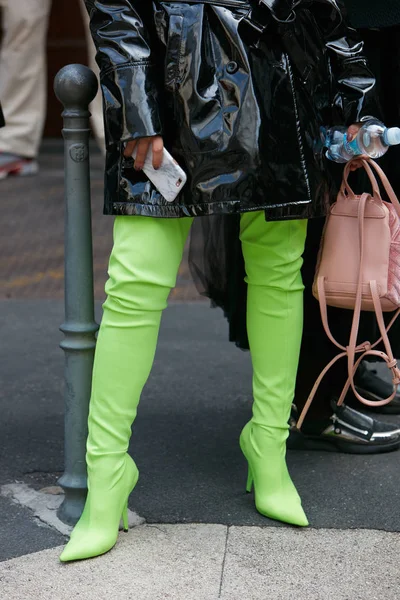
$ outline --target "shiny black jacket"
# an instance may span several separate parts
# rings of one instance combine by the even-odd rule
[[[354,30],[349,29],[342,16],[343,0],[197,0],[166,2],[159,0],[86,0],[100,68],[104,100],[107,147],[105,213],[173,217],[239,213],[263,209],[267,219],[306,218],[324,213],[334,190],[330,169],[320,144],[320,128],[327,125],[357,122],[365,115],[374,114],[374,79],[363,56],[363,46]],[[188,174],[187,184],[175,202],[168,204],[143,174],[133,170],[133,161],[122,157],[122,145],[126,140],[162,134],[165,144]]]

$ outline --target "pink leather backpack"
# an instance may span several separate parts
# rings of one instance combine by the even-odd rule
[[[321,381],[329,369],[341,358],[348,357],[348,378],[337,405],[342,405],[350,386],[358,400],[367,405],[378,406],[390,403],[395,396],[400,379],[400,372],[393,354],[387,333],[400,312],[400,204],[387,178],[381,168],[369,157],[362,156],[352,160],[345,167],[341,189],[327,219],[322,239],[312,293],[319,301],[323,325],[328,337],[341,351],[324,369],[317,380],[297,423],[300,428]],[[371,401],[362,397],[355,388],[354,375],[361,361],[367,354],[382,358],[392,372],[394,390],[390,397],[379,401]],[[349,344],[346,348],[336,341],[329,328],[327,306],[331,306],[354,310],[354,314]],[[375,312],[381,336],[374,344],[367,341],[357,345],[360,316],[362,310]],[[356,168],[365,168],[372,185],[372,194],[355,195],[348,183],[349,172]],[[379,187],[371,167],[377,172],[391,202],[382,201]],[[385,326],[383,313],[396,311],[388,327]],[[386,352],[373,349],[382,341]]]

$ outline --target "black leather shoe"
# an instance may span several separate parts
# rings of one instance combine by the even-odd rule
[[[342,404],[341,408],[336,406],[331,417],[323,422],[309,421],[304,423],[300,432],[295,426],[296,414],[292,411],[287,448],[295,450],[324,450],[328,451],[358,454],[372,454],[392,451],[400,448],[400,426],[382,422]]]
[[[367,399],[375,401],[384,399],[390,396],[393,391],[393,385],[391,375],[391,371],[387,368],[386,363],[380,361],[374,362],[363,361],[359,367],[355,377],[355,384],[358,392]],[[371,407],[371,409],[382,414],[400,414],[400,386],[398,386],[397,393],[392,402],[387,405],[379,407]],[[360,405],[359,401],[354,396],[345,400],[353,406],[358,402],[358,408]]]

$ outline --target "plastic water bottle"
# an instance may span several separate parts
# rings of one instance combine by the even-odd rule
[[[326,157],[331,160],[338,163],[346,163],[354,157],[360,155],[367,155],[374,159],[379,158],[385,154],[390,146],[400,144],[400,128],[396,127],[388,128],[379,120],[371,118],[365,121],[355,137],[349,142],[347,139],[347,127],[337,127],[321,131],[321,134],[324,146],[327,148]]]

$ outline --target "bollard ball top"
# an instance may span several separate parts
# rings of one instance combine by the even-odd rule
[[[64,67],[57,74],[54,81],[54,90],[57,97],[66,109],[87,109],[89,103],[93,100],[96,95],[98,87],[97,79],[93,71],[84,65],[76,64],[72,64]]]

